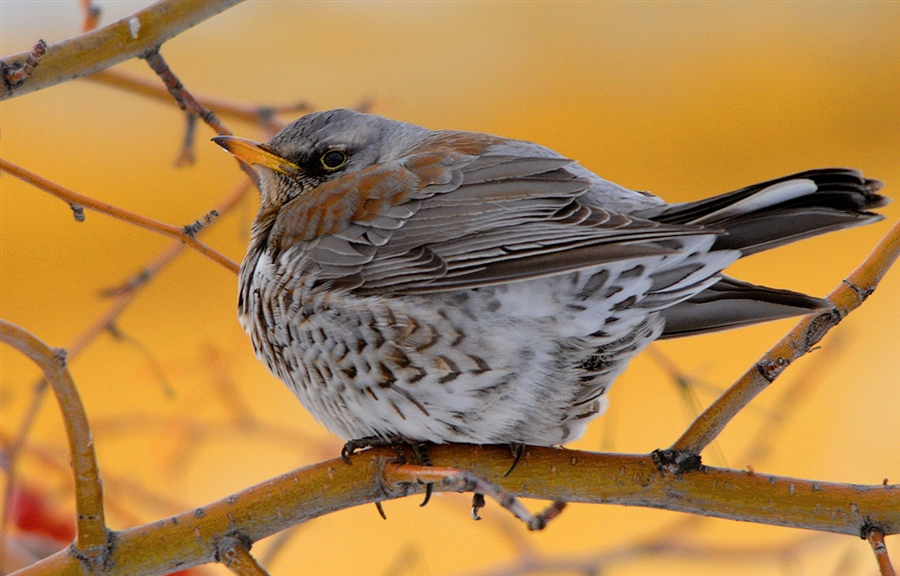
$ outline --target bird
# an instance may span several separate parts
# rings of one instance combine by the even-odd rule
[[[632,190],[604,179],[569,158],[539,144],[475,132],[438,130],[344,109],[304,114],[263,144],[229,135],[212,139],[251,169],[261,194],[247,252],[239,271],[238,315],[258,358],[290,388],[317,421],[353,448],[404,442],[559,446],[582,437],[588,423],[607,409],[609,387],[635,356],[655,340],[700,334],[830,309],[829,301],[791,291],[754,285],[725,275],[722,271],[739,258],[819,234],[879,221],[883,216],[871,211],[887,204],[880,182],[847,168],[814,169],[770,180],[699,201],[671,204],[650,193]]]

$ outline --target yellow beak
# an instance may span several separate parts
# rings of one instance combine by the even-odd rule
[[[299,173],[303,170],[295,164],[267,150],[257,143],[247,139],[230,136],[217,136],[211,140],[232,154],[239,160],[249,166],[260,165],[282,174],[291,176]]]

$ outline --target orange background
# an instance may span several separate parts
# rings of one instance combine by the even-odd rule
[[[885,193],[897,198],[900,187],[900,3],[363,3],[247,2],[165,43],[161,52],[188,89],[242,102],[277,105],[304,99],[320,109],[349,106],[371,96],[377,113],[434,128],[468,129],[537,141],[568,155],[610,180],[676,201],[695,199],[810,167],[845,164],[887,182]],[[235,276],[193,252],[187,253],[150,282],[115,324],[126,340],[103,335],[70,364],[91,419],[113,528],[123,528],[196,507],[296,467],[336,455],[340,446],[255,359],[235,317]],[[871,484],[900,480],[900,276],[894,269],[868,302],[738,416],[704,457],[705,463],[822,480]],[[171,224],[186,225],[208,212],[242,178],[231,159],[208,140],[210,129],[199,125],[194,167],[173,168],[185,121],[177,108],[82,79],[0,104],[0,156],[69,188]],[[369,505],[334,514],[303,525],[268,566],[274,574],[439,574],[490,571],[522,557],[522,549],[569,560],[622,547],[667,530],[681,515],[660,510],[574,504],[542,533],[528,534],[491,502],[479,524],[468,519],[468,495],[444,495],[420,510],[418,498],[386,503],[387,523]],[[65,204],[4,174],[0,179],[0,314],[56,346],[67,346],[110,305],[97,292],[123,283],[171,241],[93,212],[79,225]],[[646,354],[636,359],[611,391],[611,408],[573,448],[642,452],[670,445],[690,421],[691,411],[658,363]],[[900,214],[897,202],[883,211],[888,222],[815,239],[739,262],[729,272],[744,279],[824,295],[859,263]],[[825,536],[799,546],[788,560],[658,556],[614,564],[608,574],[774,573],[873,573],[871,553],[859,538]],[[786,321],[657,345],[696,384],[695,393],[704,407],[793,324]],[[53,42],[78,34],[82,18],[76,2],[3,2],[0,53],[25,51],[39,36]],[[72,505],[64,436],[53,400],[46,399],[20,469],[68,514]],[[4,441],[15,435],[39,371],[11,348],[0,347],[0,406]],[[791,543],[807,533],[710,519],[697,527],[692,541],[718,546]],[[239,261],[256,204],[254,194],[204,234],[203,240]],[[802,402],[786,413],[766,459],[743,461],[741,455],[782,402],[784,392],[801,382],[810,385]],[[99,2],[107,24],[147,3]],[[263,137],[255,126],[225,121],[238,136]],[[151,77],[145,64],[134,60],[123,67]],[[897,536],[887,539],[895,564],[900,561]],[[253,550],[263,558],[268,541]]]

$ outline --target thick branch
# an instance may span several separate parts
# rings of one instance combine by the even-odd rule
[[[699,416],[671,448],[682,461],[698,454],[721,432],[732,418],[763,390],[789,365],[812,349],[830,329],[837,325],[847,314],[859,307],[874,290],[887,271],[900,255],[900,220],[889,231],[863,263],[844,280],[828,295],[828,299],[835,305],[834,309],[804,317],[800,322],[704,412]]]
[[[682,474],[660,473],[651,456],[602,454],[550,448],[528,447],[517,469],[508,477],[503,477],[512,460],[507,446],[437,445],[429,449],[434,465],[461,469],[496,483],[515,495],[542,499],[652,507],[773,525],[797,527],[860,536],[865,527],[875,524],[887,534],[900,533],[900,486],[860,486],[818,482],[724,469],[708,468]],[[371,449],[352,456],[352,466],[336,459],[312,465],[258,485],[223,500],[165,520],[116,533],[109,561],[118,574],[162,574],[176,566],[180,569],[215,561],[221,539],[238,537],[251,543],[301,522],[352,506],[402,497],[425,489],[418,483],[391,484],[386,478],[397,477],[392,449]],[[58,574],[83,574],[81,565],[65,551],[22,571],[21,575],[49,574],[48,565]],[[455,490],[458,486],[435,484],[435,491]]]
[[[10,322],[0,319],[0,340],[13,346],[38,364],[56,394],[66,429],[74,472],[77,520],[77,530],[76,547],[80,553],[92,558],[104,552],[108,540],[104,517],[102,488],[89,424],[78,391],[66,367],[65,350],[53,349],[29,332]]]
[[[27,80],[16,86],[4,85],[0,91],[0,100],[22,95],[72,79],[90,74],[138,56],[158,46],[182,32],[240,2],[242,0],[206,0],[202,2],[185,2],[181,0],[161,0],[151,6],[117,22],[74,38],[49,46],[39,65]],[[24,52],[2,58],[4,67],[14,69],[23,64],[30,52]]]

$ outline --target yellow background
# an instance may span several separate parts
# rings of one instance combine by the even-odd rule
[[[806,168],[833,165],[851,166],[887,182],[886,194],[900,196],[900,3],[386,3],[246,2],[164,44],[162,53],[189,90],[249,103],[280,104],[303,100],[323,109],[352,105],[371,96],[377,113],[430,127],[476,130],[540,142],[578,161],[608,179],[676,201],[695,199]],[[257,361],[235,319],[235,276],[203,257],[189,252],[150,282],[115,324],[127,340],[104,335],[70,363],[93,426],[112,527],[125,528],[206,503],[290,469],[336,455],[340,446]],[[735,419],[705,458],[706,463],[823,480],[875,484],[900,478],[900,274],[893,269],[871,299]],[[185,121],[177,108],[81,79],[0,104],[0,156],[74,190],[172,224],[185,225],[206,214],[242,177],[232,160],[208,140],[211,130],[199,125],[196,166],[173,168]],[[303,525],[268,566],[276,574],[450,574],[492,571],[530,552],[568,561],[623,547],[668,530],[682,516],[667,511],[574,504],[542,533],[528,534],[491,502],[479,524],[468,519],[468,496],[449,495],[420,510],[418,498],[386,503],[387,523],[369,506],[340,512]],[[110,305],[97,292],[123,283],[171,241],[93,212],[79,225],[65,204],[4,174],[0,179],[0,314],[55,346],[67,346]],[[698,524],[691,541],[719,547],[805,542],[783,558],[660,556],[615,563],[608,574],[872,573],[875,567],[866,544],[857,538],[826,536],[808,542],[801,531],[710,520]],[[690,410],[658,364],[643,354],[611,390],[611,410],[572,448],[642,452],[669,445],[690,421]],[[883,223],[808,241],[740,262],[729,271],[747,280],[824,295],[860,262],[900,214],[896,201]],[[697,382],[696,394],[705,406],[793,324],[784,322],[662,344],[657,347]],[[25,51],[39,36],[54,42],[78,33],[82,19],[76,2],[3,2],[1,54]],[[68,514],[72,505],[64,438],[56,407],[46,399],[20,469]],[[2,433],[8,440],[18,428],[38,371],[5,345],[0,350]],[[740,455],[779,406],[784,392],[805,378],[810,387],[800,404],[787,412],[766,460],[743,461]],[[255,194],[206,233],[202,239],[239,261],[255,206]],[[147,3],[103,2],[105,25]],[[225,121],[238,136],[263,137],[253,125]],[[151,76],[143,62],[128,62],[124,68]],[[895,564],[900,560],[897,536],[888,540]]]

